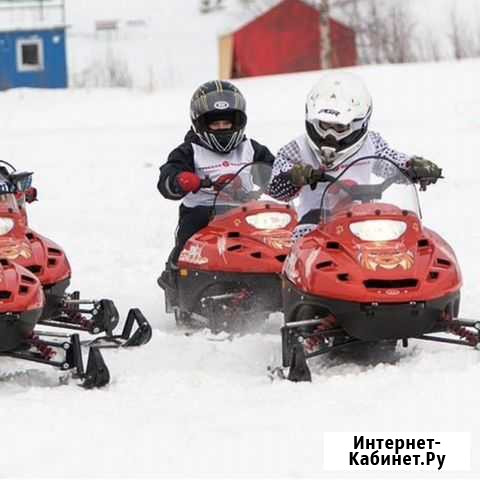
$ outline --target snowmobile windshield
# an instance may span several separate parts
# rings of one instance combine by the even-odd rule
[[[417,191],[414,184],[400,169],[396,164],[389,160],[379,157],[368,156],[360,158],[343,168],[332,180],[324,189],[321,197],[320,212],[320,220],[322,224],[331,220],[335,216],[350,211],[360,213],[364,210],[360,206],[366,204],[378,204],[378,211],[392,208],[413,213],[420,218],[421,214]],[[371,208],[367,211],[371,212]]]
[[[213,182],[213,188],[215,192],[214,205],[214,215],[219,215],[224,213],[233,208],[241,206],[249,202],[257,200],[267,201],[273,203],[279,203],[265,193],[271,176],[272,168],[271,164],[260,162],[256,162],[243,165],[232,173],[222,175]]]

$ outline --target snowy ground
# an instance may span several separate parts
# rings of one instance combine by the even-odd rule
[[[323,478],[323,431],[471,431],[473,440],[472,473],[467,478],[478,478],[480,446],[479,389],[474,385],[480,374],[480,352],[456,347],[415,343],[393,364],[333,364],[321,359],[314,367],[313,384],[270,383],[265,373],[267,364],[280,364],[279,321],[272,321],[268,334],[249,335],[231,342],[210,342],[203,336],[186,337],[175,331],[172,319],[163,313],[163,300],[155,281],[171,245],[177,205],[163,200],[156,191],[157,169],[173,146],[180,142],[187,127],[189,89],[154,95],[123,91],[59,92],[15,91],[0,94],[0,156],[21,168],[34,170],[40,201],[30,207],[31,225],[64,246],[74,268],[74,286],[88,296],[114,297],[124,316],[131,305],[141,307],[156,329],[151,343],[140,350],[105,353],[114,381],[102,391],[84,391],[73,385],[57,386],[57,373],[15,361],[2,359],[1,372],[9,375],[0,384],[2,439],[0,443],[0,476],[32,477],[199,476],[206,478],[254,476]],[[478,282],[480,227],[476,212],[479,180],[477,175],[480,146],[480,60],[459,63],[361,68],[357,70],[367,81],[375,100],[373,128],[381,131],[394,147],[426,156],[443,165],[446,179],[422,196],[425,222],[445,236],[457,251],[464,273],[463,316],[480,316],[480,289]],[[248,100],[250,134],[275,150],[303,129],[303,101],[316,73],[238,81]]]

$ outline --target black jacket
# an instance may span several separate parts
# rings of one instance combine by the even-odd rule
[[[194,151],[191,144],[196,144],[205,147],[198,138],[194,131],[190,128],[185,137],[184,142],[173,150],[169,155],[166,163],[160,167],[160,176],[157,187],[161,194],[168,199],[177,200],[182,198],[186,195],[178,186],[175,180],[176,176],[182,172],[195,172],[194,159]],[[253,162],[265,162],[273,165],[274,160],[274,156],[266,146],[262,145],[254,140],[250,139],[252,145],[254,150]],[[217,155],[221,158],[221,153],[212,152],[212,155]]]

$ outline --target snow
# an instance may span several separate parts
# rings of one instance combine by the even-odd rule
[[[139,306],[155,328],[151,344],[133,351],[105,351],[113,382],[101,391],[83,391],[73,383],[58,385],[59,372],[9,359],[1,359],[0,408],[2,431],[0,466],[1,477],[183,477],[327,477],[322,470],[323,431],[472,431],[472,472],[461,478],[477,478],[480,470],[479,416],[480,392],[475,383],[480,373],[480,352],[460,347],[414,342],[392,362],[357,363],[320,359],[313,363],[313,384],[271,383],[266,374],[266,365],[280,365],[280,318],[272,318],[265,334],[252,334],[229,341],[213,341],[202,332],[190,337],[175,329],[173,319],[166,314],[156,281],[172,243],[178,204],[162,199],[156,190],[158,168],[172,148],[181,142],[188,125],[188,103],[193,85],[153,94],[124,90],[58,91],[14,90],[0,94],[1,157],[20,168],[33,170],[40,201],[29,208],[31,225],[66,248],[74,273],[72,288],[79,288],[85,297],[112,297],[125,317],[129,307]],[[462,315],[473,318],[480,313],[480,289],[478,281],[480,227],[476,213],[478,190],[477,167],[480,148],[480,124],[479,59],[459,62],[355,68],[371,89],[375,101],[372,128],[380,131],[394,147],[423,155],[441,164],[446,178],[421,196],[426,224],[441,233],[456,249],[464,276]],[[276,150],[303,130],[303,99],[319,73],[298,74],[237,81],[248,101],[249,135]]]

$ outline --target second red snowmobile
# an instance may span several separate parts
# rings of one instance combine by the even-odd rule
[[[318,210],[319,226],[294,245],[285,263],[283,296],[285,320],[282,333],[283,367],[290,367],[288,379],[296,381],[310,380],[311,376],[306,360],[330,351],[363,345],[373,349],[382,344],[393,346],[400,340],[406,347],[410,338],[475,346],[479,344],[480,323],[458,318],[462,280],[459,266],[454,251],[442,237],[422,224],[417,192],[414,184],[393,162],[377,157],[365,157],[353,162],[336,178],[324,176],[323,181],[329,182],[322,195]],[[365,164],[370,164],[370,175],[365,179]],[[376,171],[383,172],[383,176],[375,175]]]
[[[180,254],[176,271],[175,288],[171,288],[159,278],[159,284],[165,291],[167,312],[174,312],[178,323],[190,325],[195,324],[208,327],[214,332],[239,330],[248,325],[259,324],[272,312],[282,311],[280,274],[291,245],[291,234],[296,222],[296,214],[290,206],[273,200],[264,193],[271,174],[271,164],[257,163],[243,164],[235,174],[215,185],[208,178],[203,180],[203,190],[212,193],[212,216],[209,224],[189,239]]]

